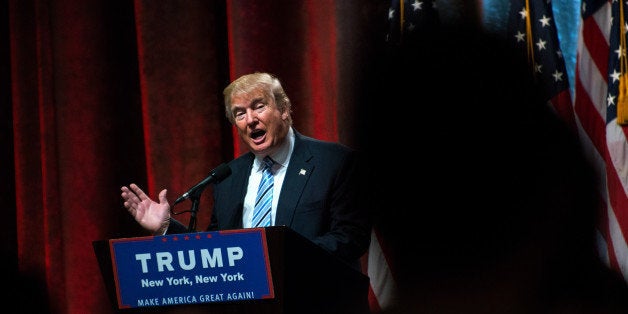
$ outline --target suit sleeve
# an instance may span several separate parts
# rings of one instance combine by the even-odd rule
[[[367,251],[370,241],[371,222],[370,217],[370,212],[366,206],[366,202],[362,200],[363,192],[361,194],[364,169],[357,152],[351,151],[342,158],[338,169],[333,178],[329,196],[329,218],[330,226],[327,232],[312,241],[321,246],[333,254],[355,266],[361,256]]]

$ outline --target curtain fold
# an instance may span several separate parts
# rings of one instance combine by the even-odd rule
[[[51,85],[53,80],[50,20],[50,8],[45,2],[14,2],[9,9],[10,25],[10,55],[14,62],[11,67],[11,84],[13,127],[13,141],[15,181],[15,200],[17,252],[18,269],[29,276],[16,280],[29,279],[29,282],[15,282],[20,287],[40,298],[41,306],[57,312],[65,311],[63,300],[66,295],[65,271],[63,265],[65,260],[62,247],[63,232],[60,221],[59,175],[56,141],[57,128],[54,122],[56,115],[54,104],[54,91]]]
[[[224,3],[215,1],[135,1],[135,16],[137,35],[142,119],[136,122],[143,128],[143,139],[136,139],[137,146],[143,144],[145,151],[147,182],[147,190],[155,197],[163,188],[169,188],[169,197],[177,197],[198,181],[206,177],[210,170],[232,157],[230,128],[224,114],[222,90],[229,80],[226,70],[226,46],[224,42],[226,29],[224,25]],[[200,204],[205,212],[210,204],[210,193],[204,193]],[[209,222],[209,215],[198,215],[198,226],[206,226]],[[190,209],[186,202],[178,206],[177,211]],[[189,216],[181,216],[184,221]]]

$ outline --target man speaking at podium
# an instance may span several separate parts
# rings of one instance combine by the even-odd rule
[[[285,225],[344,261],[360,271],[359,259],[369,247],[371,225],[369,211],[358,203],[360,177],[359,164],[355,151],[339,143],[325,142],[304,136],[292,128],[291,103],[279,80],[271,74],[257,72],[241,76],[223,90],[227,118],[237,128],[239,137],[250,151],[230,162],[216,174],[216,183],[213,190],[214,206],[208,231]],[[188,232],[188,228],[172,218],[166,188],[159,193],[158,202],[153,200],[134,183],[121,187],[124,206],[141,226],[156,235]]]

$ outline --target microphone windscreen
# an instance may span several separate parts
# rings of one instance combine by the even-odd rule
[[[216,181],[220,181],[227,177],[231,174],[231,169],[227,164],[223,163],[216,168],[214,170],[213,174],[212,174]]]

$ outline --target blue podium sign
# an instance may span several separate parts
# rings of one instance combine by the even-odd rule
[[[119,309],[125,308],[236,301],[274,298],[274,293],[264,229],[260,228],[225,231],[203,232],[131,238],[114,239],[109,241]]]

